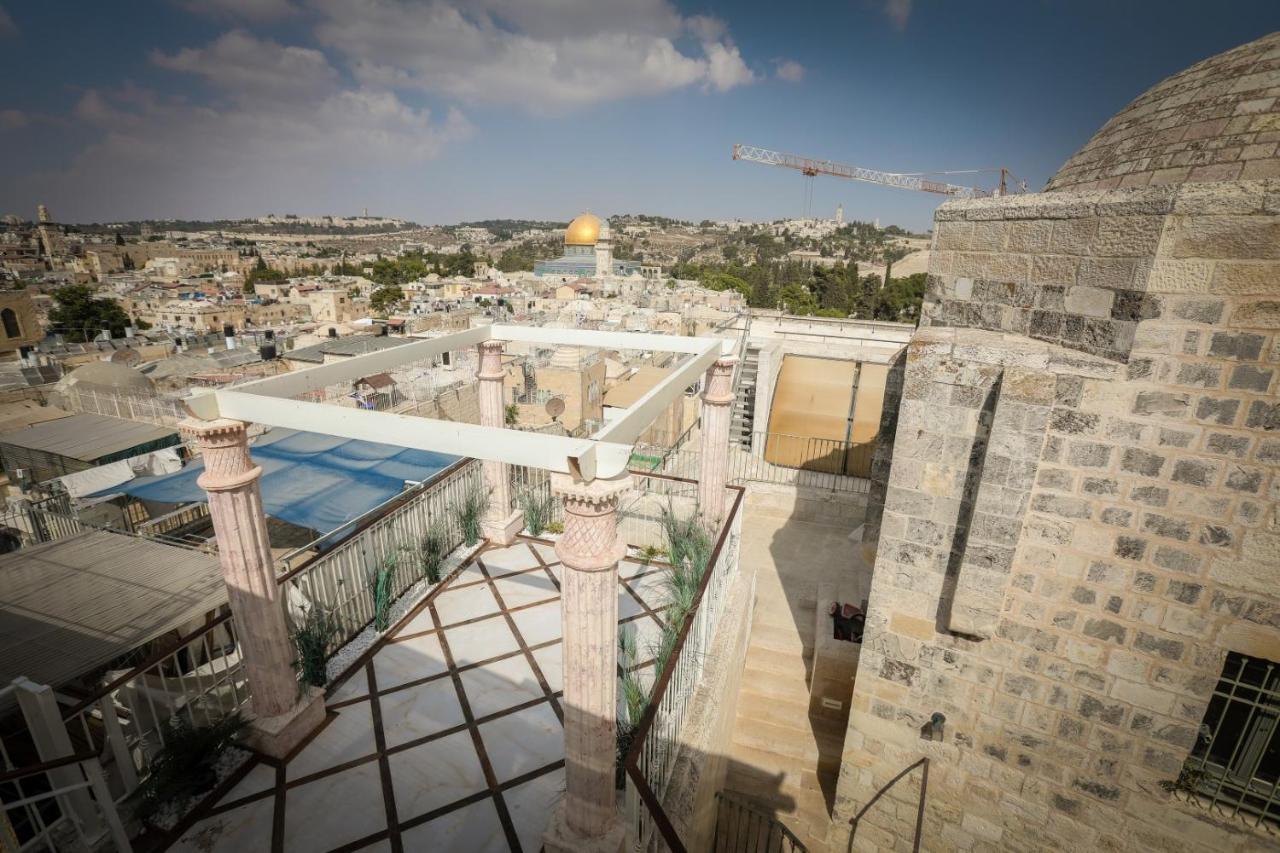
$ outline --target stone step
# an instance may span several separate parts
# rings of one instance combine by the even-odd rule
[[[784,677],[797,677],[802,683],[805,676],[805,663],[802,649],[781,651],[752,643],[748,647],[746,669],[775,673]]]
[[[768,799],[777,797],[788,788],[796,788],[801,785],[803,771],[799,762],[773,752],[758,749],[738,743],[732,743],[730,749],[731,761],[727,772],[726,787],[741,794]]]
[[[771,725],[795,730],[801,734],[808,736],[806,729],[808,706],[807,697],[797,697],[790,695],[783,697],[752,693],[744,693],[739,696],[738,709],[738,725],[749,722],[763,722]]]
[[[814,637],[812,627],[808,625],[799,626],[767,621],[758,620],[753,623],[748,642],[750,646],[759,646],[779,651],[812,650]]]
[[[788,757],[796,761],[807,762],[815,761],[817,757],[817,747],[811,732],[797,730],[787,726],[775,725],[767,722],[740,717],[733,736],[733,743],[764,752],[772,753]]]

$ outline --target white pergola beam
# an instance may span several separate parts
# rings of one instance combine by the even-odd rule
[[[425,339],[363,355],[353,356],[342,361],[267,378],[236,386],[237,391],[274,397],[292,397],[332,385],[391,370],[406,363],[426,360],[447,352],[466,349],[491,338],[490,326],[482,326],[430,339]]]
[[[629,407],[621,416],[594,434],[592,438],[598,441],[633,445],[642,433],[683,394],[687,388],[697,382],[704,372],[720,357],[721,349],[718,341],[701,340],[701,352],[686,361]]]
[[[631,447],[577,438],[490,427],[251,394],[238,391],[219,391],[201,398],[202,402],[212,398],[216,400],[216,416],[266,425],[381,443],[439,453],[490,460],[568,473],[576,466],[583,475],[610,476],[621,473],[630,457]]]
[[[649,350],[690,354],[701,354],[711,339],[633,332],[610,332],[590,330],[502,325],[494,325],[492,329],[492,339],[539,344],[551,346],[562,345],[608,349]]]
[[[635,440],[723,353],[732,351],[733,342],[712,338],[693,338],[653,334],[511,326],[483,326],[325,365],[196,396],[184,401],[193,416],[206,420],[222,417],[262,424],[567,473],[589,480],[616,476],[626,471]],[[551,435],[360,409],[295,399],[305,393],[474,345],[492,339],[554,345],[674,352],[692,356],[636,402],[623,415],[588,439]]]

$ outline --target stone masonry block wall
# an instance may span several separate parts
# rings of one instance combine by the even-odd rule
[[[1277,837],[1168,793],[1192,747],[1229,650],[1280,662],[1280,480],[1280,391],[1280,181],[1255,181],[947,203],[938,212],[928,317],[909,347],[879,530],[875,571],[836,804],[838,842],[843,848],[848,821],[895,775],[922,756],[932,757],[924,849],[1275,850]],[[1053,399],[1033,484],[1028,491],[993,637],[979,641],[946,631],[947,584],[983,392],[1014,368],[1052,381]],[[1143,289],[1128,342],[1054,339],[1046,342],[1004,321],[1018,311],[998,294],[1060,285],[1064,317],[1100,316],[1102,304],[1068,297],[1071,287],[1092,287],[1104,219],[1157,216],[1136,233],[1158,235],[1132,262]],[[901,782],[862,816],[854,850],[911,849],[919,780]],[[1062,257],[1059,285],[1034,285],[1032,270]],[[948,717],[942,741],[926,740],[921,731],[935,710]],[[980,323],[949,321],[945,304],[966,302],[965,317],[1001,318]],[[1088,220],[1070,240],[1053,241],[1062,224]],[[1022,239],[1032,231],[1048,240],[1024,254]],[[962,279],[996,282],[976,297]],[[977,251],[978,233],[1003,247]],[[1122,227],[1106,243],[1126,241]]]

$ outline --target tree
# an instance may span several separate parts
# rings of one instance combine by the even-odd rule
[[[901,246],[892,246],[884,250],[883,254],[886,265],[886,269],[884,277],[884,282],[886,287],[891,280],[891,275],[893,264],[907,255],[909,250]]]
[[[125,241],[123,235],[118,231],[115,236],[115,245],[121,246],[125,245]]]
[[[392,307],[404,299],[404,294],[401,288],[395,285],[384,285],[373,292],[370,298],[370,306],[376,313],[384,314]]]
[[[93,289],[84,285],[69,285],[53,291],[55,306],[49,313],[50,326],[64,335],[69,342],[82,343],[93,339],[105,328],[110,328],[113,337],[123,337],[126,326],[130,325],[130,319],[115,300],[95,297]]]

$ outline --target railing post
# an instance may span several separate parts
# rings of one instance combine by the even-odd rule
[[[120,820],[115,803],[105,782],[101,767],[97,760],[89,760],[80,765],[88,781],[93,794],[100,806],[110,835],[115,845],[117,853],[132,853],[132,847],[128,836]]]
[[[704,524],[712,531],[717,530],[725,514],[725,490],[728,475],[730,422],[732,414],[731,407],[735,395],[732,385],[732,375],[737,359],[731,356],[718,359],[706,370],[701,408],[702,436],[702,453],[698,495],[699,507]]]
[[[52,688],[34,682],[21,675],[12,682],[20,709],[41,761],[50,761],[71,756],[75,753]],[[64,794],[72,818],[79,824],[83,835],[92,840],[98,840],[105,832],[102,820],[88,792],[81,788]],[[77,785],[81,780],[75,766],[70,765],[48,771],[56,789]]]
[[[617,564],[627,547],[617,535],[617,511],[620,494],[630,486],[630,476],[625,474],[617,479],[582,481],[563,474],[553,474],[553,491],[562,496],[565,506],[565,529],[555,547],[562,564],[562,608],[566,775],[566,792],[544,836],[545,848],[552,853],[576,853],[581,850],[618,851],[625,829],[617,817],[615,803],[616,718],[617,710]]]
[[[136,767],[117,715],[112,691],[108,693],[99,700],[98,705],[102,718],[105,739],[110,749],[126,795],[136,789],[139,783]]]
[[[325,714],[323,691],[315,688],[300,690],[292,663],[294,654],[272,557],[259,483],[262,470],[249,456],[246,424],[237,420],[221,419],[209,421],[187,420],[182,423],[183,432],[197,441],[205,467],[197,482],[207,493],[210,512],[218,542],[218,557],[240,640],[242,658],[250,687],[252,708],[249,725],[249,745],[275,758],[282,757],[323,722]]]
[[[495,544],[510,545],[523,527],[523,514],[511,508],[511,494],[507,463],[487,459],[483,464],[486,484],[489,490],[489,504],[482,526],[485,536]],[[483,427],[505,428],[505,409],[503,391],[504,373],[501,360],[505,342],[498,340],[488,340],[477,345],[479,359],[477,375],[479,391],[480,422]]]

